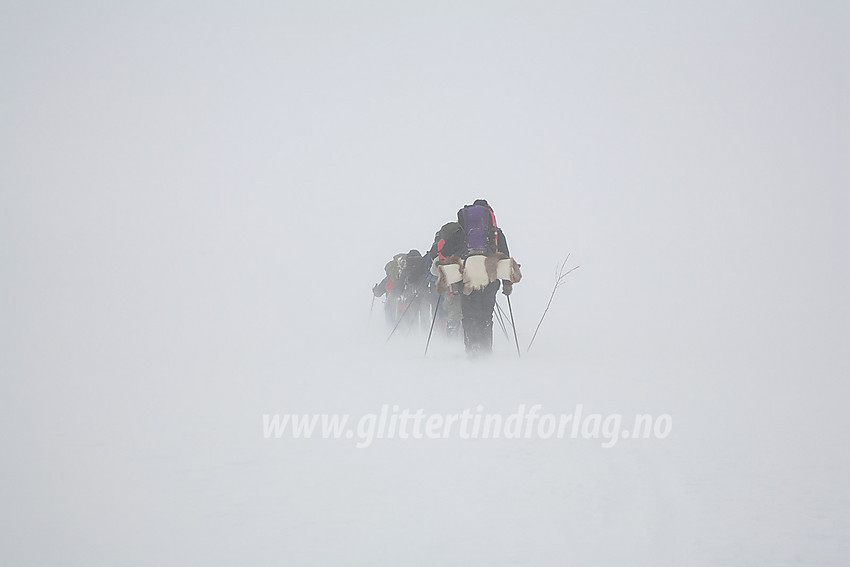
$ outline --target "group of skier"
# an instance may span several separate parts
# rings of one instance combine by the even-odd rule
[[[521,279],[520,266],[510,256],[506,238],[496,222],[495,213],[486,200],[479,199],[457,211],[457,220],[444,224],[436,233],[430,249],[423,255],[416,249],[395,255],[384,267],[386,277],[372,288],[375,297],[386,297],[384,307],[387,324],[395,331],[401,327],[410,330],[417,327],[430,334],[436,321],[440,320],[440,327],[449,338],[457,336],[462,328],[466,353],[472,357],[492,352],[493,335],[493,313],[496,306],[496,295],[500,287],[506,296],[510,296],[514,284]]]

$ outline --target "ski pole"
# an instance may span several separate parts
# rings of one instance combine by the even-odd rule
[[[399,326],[399,325],[410,308],[419,298],[418,294],[407,306],[399,318],[387,339],[386,343],[388,343]]]
[[[432,334],[440,303],[443,294],[439,294],[434,310],[434,314],[432,320],[425,349],[424,355],[426,358],[428,350]]]
[[[517,333],[513,315],[511,303],[510,296],[506,296],[509,309],[510,317],[516,344],[518,356],[521,358],[520,348],[518,342]]]
[[[374,308],[374,304],[376,297],[373,292],[373,297],[371,303],[370,309],[368,322],[367,323],[367,327],[371,327],[371,321],[372,313]]]
[[[494,303],[496,317],[499,324],[507,340],[509,340],[509,337],[504,320],[503,312],[498,302]]]

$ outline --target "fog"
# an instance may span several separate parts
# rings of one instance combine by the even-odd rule
[[[0,425],[3,429],[0,556],[13,565],[344,564],[449,564],[842,565],[849,559],[850,497],[846,406],[850,328],[850,8],[838,2],[645,5],[582,2],[352,3],[252,2],[236,5],[152,2],[114,5],[8,2],[0,11],[0,215],[2,230],[0,293]],[[370,292],[393,253],[430,247],[435,231],[475,198],[487,198],[524,273],[511,298],[523,359],[498,329],[491,360],[471,363],[461,345],[438,338],[424,359],[425,336],[387,338],[380,302]],[[344,440],[263,439],[262,416],[269,413],[377,412],[384,403],[451,413],[481,404],[506,413],[536,402],[557,413],[584,404],[600,412],[671,414],[674,425],[670,439],[610,447],[580,440],[398,441],[361,449]],[[575,270],[556,294],[531,351],[524,353],[549,298],[557,267],[567,255]]]

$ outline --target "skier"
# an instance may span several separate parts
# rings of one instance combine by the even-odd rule
[[[460,224],[456,222],[450,222],[443,225],[435,234],[434,241],[431,248],[426,255],[433,260],[429,270],[436,281],[439,274],[437,261],[445,261],[456,256],[463,248],[463,234]],[[456,337],[461,327],[462,315],[460,293],[463,285],[459,283],[453,287],[443,291],[438,314],[441,319],[441,325],[444,324],[446,336],[450,339]],[[441,293],[438,288],[437,293]]]
[[[373,295],[377,297],[387,296],[384,305],[385,318],[386,322],[390,327],[394,326],[401,311],[401,295],[402,287],[398,285],[399,277],[405,263],[407,254],[400,253],[393,256],[391,260],[385,264],[384,269],[386,275],[383,280],[372,288]]]
[[[401,304],[405,310],[410,305],[405,327],[418,327],[427,332],[430,321],[431,308],[434,302],[428,280],[429,268],[426,258],[422,256],[419,250],[411,249],[405,257],[404,265],[399,276],[399,283],[401,287]]]
[[[392,260],[385,265],[386,277],[372,288],[373,296],[378,297],[386,296],[385,309],[386,321],[389,327],[395,327],[404,315],[403,327],[406,329],[417,326],[427,330],[430,320],[431,306],[434,302],[430,297],[431,292],[428,280],[429,270],[426,260],[417,249],[412,249],[407,253],[401,253],[394,255]]]
[[[440,251],[446,259],[436,261],[442,277],[438,282],[438,292],[450,289],[457,291],[462,284],[461,306],[465,348],[468,355],[474,357],[492,352],[492,328],[496,294],[501,284],[503,294],[507,296],[512,293],[513,284],[521,279],[520,266],[510,256],[506,238],[497,224],[493,210],[485,199],[479,199],[459,210],[457,215],[460,237],[447,238]]]

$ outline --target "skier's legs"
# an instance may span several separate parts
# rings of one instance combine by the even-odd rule
[[[429,331],[434,312],[437,306],[436,303],[439,296],[431,287],[425,287],[424,294],[420,311],[420,323],[422,332],[427,334]]]
[[[495,302],[495,296],[499,286],[498,282],[493,282],[481,290],[462,296],[461,305],[463,317],[464,338],[467,354],[489,353],[492,349],[492,313]]]
[[[493,312],[495,305],[496,296],[499,286],[499,281],[492,282],[481,291],[481,320],[480,351],[487,353],[492,352],[493,332]]]
[[[396,321],[397,301],[396,295],[392,293],[387,293],[384,305],[384,309],[386,324],[391,328],[395,325]]]
[[[441,304],[441,311],[446,320],[446,333],[449,338],[456,336],[460,328],[462,316],[461,301],[461,297],[447,293],[443,295]]]
[[[477,291],[470,294],[461,296],[462,319],[464,342],[466,351],[469,355],[474,351],[477,340],[478,327],[477,312],[474,306],[477,298]]]

